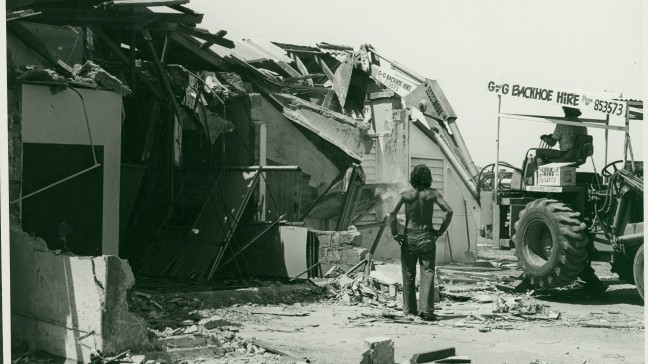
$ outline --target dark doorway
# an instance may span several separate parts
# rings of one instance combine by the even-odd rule
[[[78,255],[101,255],[102,242],[103,192],[103,146],[95,146],[96,157],[101,166],[73,178],[24,200],[22,204],[22,229],[44,239],[51,250],[64,249]],[[75,145],[24,143],[23,148],[23,196],[88,168],[94,165],[90,145]]]

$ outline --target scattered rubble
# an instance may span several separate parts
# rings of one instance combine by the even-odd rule
[[[368,280],[365,280],[362,272],[347,274],[342,273],[335,278],[326,278],[318,280],[314,280],[314,283],[327,289],[329,297],[346,304],[356,305],[360,304],[368,306],[383,308],[398,309],[402,310],[402,303],[398,292],[402,289],[402,285],[392,279],[377,272],[373,271]]]

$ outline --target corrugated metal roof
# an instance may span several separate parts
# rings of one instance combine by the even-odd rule
[[[257,39],[253,40],[249,39],[243,40],[233,40],[235,47],[230,49],[219,45],[213,45],[208,48],[221,57],[226,57],[231,55],[246,62],[249,62],[262,59],[266,59],[290,63],[292,60],[283,49],[266,40],[261,40]]]

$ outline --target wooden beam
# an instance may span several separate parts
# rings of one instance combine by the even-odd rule
[[[101,29],[97,28],[92,28],[92,31],[99,36],[99,37],[124,64],[130,67],[130,59]],[[135,67],[135,74],[145,85],[153,94],[156,97],[161,100],[166,100],[162,94],[156,86],[146,77],[138,70]],[[132,48],[135,45],[131,45]]]
[[[6,16],[6,21],[9,21],[19,19],[23,19],[27,17],[34,16],[40,14],[40,12],[29,9],[25,10],[21,10],[13,12],[8,12]]]
[[[72,76],[72,68],[70,67],[51,53],[46,45],[37,37],[19,22],[12,22],[7,25],[10,32],[47,61],[53,65],[55,69],[67,77]]]
[[[317,73],[315,74],[310,74],[301,76],[289,77],[283,79],[284,82],[299,81],[299,80],[310,79],[317,77],[323,77],[326,75]]]
[[[121,11],[117,11],[90,9],[69,9],[43,8],[40,15],[35,15],[32,19],[43,22],[46,22],[69,25],[91,25],[130,29],[137,29],[154,22],[161,23],[197,24],[201,22],[203,18],[203,14],[165,13],[157,13],[150,11],[139,13],[128,13]]]
[[[227,69],[227,66],[223,59],[211,51],[207,49],[201,49],[199,42],[194,39],[189,35],[184,34],[180,32],[175,32],[170,34],[170,39],[177,44],[190,52],[196,57],[202,61],[211,64],[216,67],[223,70]]]
[[[309,71],[299,57],[295,54],[293,54],[293,57],[297,65],[300,72],[305,76],[309,74]],[[313,86],[314,85],[312,80],[311,79],[307,79],[307,82],[309,86]]]
[[[185,4],[189,3],[189,0],[114,0],[110,1],[110,5],[117,7],[140,6],[172,6]]]
[[[160,62],[158,55],[153,44],[152,38],[147,30],[142,30],[141,34],[146,43],[152,59],[157,69],[172,106],[175,115],[174,134],[174,162],[176,166],[181,165],[182,137],[182,122],[180,108],[176,100],[167,74],[163,66]]]
[[[335,77],[334,74],[326,64],[324,60],[320,57],[316,57],[319,61],[320,66],[322,69],[327,78],[332,82],[333,82]]]
[[[331,90],[332,91],[327,92],[321,106],[330,110],[333,99],[335,96],[335,92]]]
[[[170,5],[169,8],[176,10],[183,13],[193,15],[198,14],[193,10],[184,6],[180,5]]]
[[[299,77],[301,74],[287,63],[284,61],[275,61],[275,63],[279,66],[288,74],[292,77]]]
[[[166,58],[168,51],[168,47],[169,39],[168,34],[165,34],[164,39],[163,47],[162,52],[160,56],[160,63],[165,64]]]
[[[233,41],[223,38],[227,33],[226,31],[222,30],[214,34],[211,33],[205,29],[188,27],[183,25],[184,26],[177,27],[179,31],[185,34],[198,38],[207,42],[207,46],[202,45],[201,48],[203,49],[207,48],[212,45],[215,44],[228,48],[234,48],[235,46]]]
[[[210,47],[215,44],[216,44],[217,39],[220,44],[219,45],[227,44],[232,46],[232,48],[234,47],[234,43],[232,41],[224,39],[222,38],[228,33],[224,30],[221,30],[214,34],[213,33],[214,38],[206,41],[199,47],[202,49],[206,49]]]

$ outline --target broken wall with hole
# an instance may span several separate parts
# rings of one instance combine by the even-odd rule
[[[25,230],[34,233],[47,241],[51,249],[66,249],[81,255],[118,254],[119,230],[119,199],[113,196],[120,196],[122,95],[111,91],[57,88],[34,84],[24,84],[22,88],[22,121],[23,165],[22,191],[24,196],[60,181],[66,181],[22,200],[22,223]]]
[[[11,224],[11,286],[12,342],[15,346],[26,342],[30,348],[43,350],[56,355],[79,361],[90,362],[91,354],[100,352],[106,355],[113,355],[128,349],[141,350],[150,348],[144,321],[128,312],[126,292],[134,283],[134,277],[127,262],[114,256],[84,257],[50,251],[42,239],[35,238],[20,230],[18,226]]]

